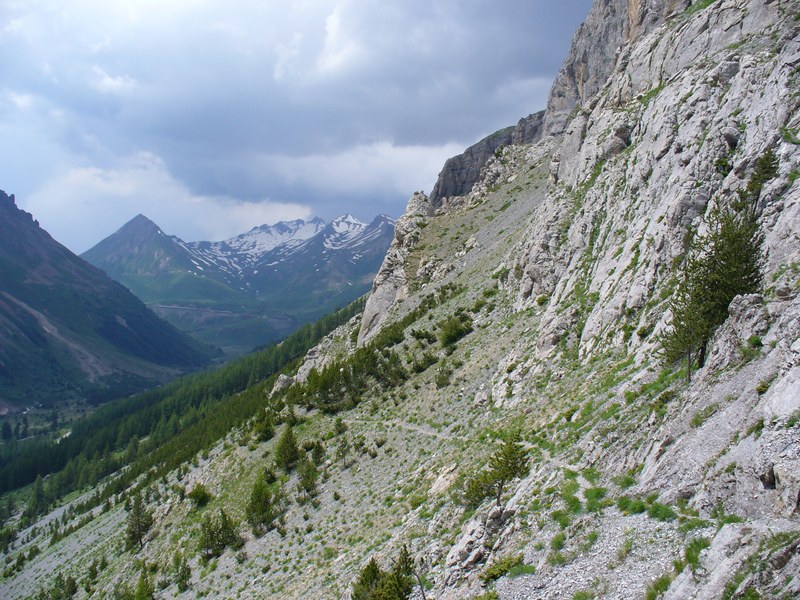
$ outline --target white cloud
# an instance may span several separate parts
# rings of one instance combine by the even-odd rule
[[[187,241],[224,239],[245,231],[256,225],[311,216],[311,208],[299,204],[270,201],[249,201],[226,197],[196,195],[172,177],[159,157],[143,151],[114,168],[82,167],[72,168],[49,182],[20,202],[22,207],[33,214],[54,238],[77,253],[82,252],[112,233],[140,212],[157,223],[165,232],[177,235]]]
[[[121,93],[129,91],[138,86],[137,81],[128,75],[114,76],[108,74],[105,70],[96,65],[92,67],[92,78],[90,83],[92,87],[101,92],[108,93]]]
[[[393,192],[402,196],[409,195],[415,190],[430,190],[445,160],[464,149],[458,144],[447,144],[440,146],[397,146],[389,142],[384,141],[370,144],[359,145],[336,154],[327,155],[313,154],[298,157],[282,156],[263,157],[264,165],[277,177],[282,177],[287,184],[303,184],[313,189],[335,195],[340,195],[349,193],[367,195],[371,192],[384,195]]]
[[[4,137],[0,186],[35,208],[34,215],[61,240],[78,249],[85,249],[141,211],[167,230],[188,239],[220,238],[271,220],[316,213],[326,218],[363,205],[398,216],[412,190],[430,189],[444,160],[490,132],[544,106],[548,83],[560,65],[572,31],[592,1],[499,0],[473,2],[414,0],[386,4],[369,0],[231,0],[138,0],[131,2],[100,0],[0,0],[0,132]],[[237,197],[291,200],[297,204],[237,201]],[[165,161],[135,154],[144,147]]]
[[[334,10],[325,20],[325,36],[322,50],[316,60],[316,71],[322,75],[333,75],[347,70],[355,65],[364,57],[365,52],[358,40],[344,27],[342,17],[342,5],[337,5]]]
[[[4,95],[9,103],[18,110],[26,110],[32,107],[34,103],[34,97],[30,94],[14,92],[15,91],[6,90]]]
[[[273,49],[276,56],[275,64],[273,70],[273,76],[276,81],[281,82],[297,68],[297,64],[300,53],[300,47],[303,40],[303,35],[295,31],[288,43],[278,42]]]

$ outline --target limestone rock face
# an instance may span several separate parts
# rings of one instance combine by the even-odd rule
[[[542,136],[544,117],[544,110],[521,119],[516,126],[506,128],[492,134],[466,149],[463,153],[447,160],[430,195],[430,201],[434,210],[439,209],[448,197],[463,196],[469,193],[473,186],[481,178],[481,170],[498,149],[509,144],[521,145],[538,142]]]
[[[370,337],[384,321],[390,308],[398,301],[408,296],[407,278],[405,268],[407,255],[418,239],[421,225],[433,214],[433,207],[429,198],[422,192],[415,192],[410,199],[405,212],[396,222],[394,238],[375,279],[363,315],[358,340],[359,345]]]
[[[500,263],[508,274],[497,286],[511,295],[512,310],[533,322],[525,340],[510,343],[503,356],[491,356],[492,373],[469,394],[473,406],[505,410],[526,405],[526,395],[547,394],[546,386],[531,385],[538,376],[553,381],[569,376],[563,357],[586,366],[610,352],[621,352],[651,381],[660,367],[657,336],[671,325],[668,303],[689,230],[703,232],[704,217],[717,207],[732,204],[749,185],[757,160],[769,149],[779,158],[778,174],[766,182],[756,201],[765,252],[763,293],[736,297],[729,307],[729,317],[710,343],[706,366],[680,392],[680,402],[670,394],[648,402],[663,401],[667,418],[652,412],[636,428],[638,433],[608,432],[578,444],[583,463],[611,470],[639,469],[633,495],[655,494],[664,504],[685,504],[711,523],[723,511],[746,521],[699,533],[711,543],[696,574],[688,570],[676,578],[666,597],[715,598],[758,547],[777,531],[797,531],[800,511],[800,325],[799,274],[800,172],[798,69],[800,65],[800,26],[776,0],[719,0],[710,4],[678,0],[597,0],[552,89],[548,106],[531,147],[512,144],[488,156],[469,192],[452,186],[455,200],[437,188],[431,220],[480,207],[493,194],[506,194],[514,202],[530,202],[529,220],[524,238],[508,250]],[[566,580],[612,563],[627,529],[620,514],[604,515],[602,529],[617,532],[609,547],[554,573],[532,543],[526,548],[525,561],[538,567],[535,579],[513,578],[498,586],[502,597],[568,597],[581,587]],[[442,597],[457,597],[498,554],[485,543],[488,512],[466,523],[447,556],[441,577]],[[656,565],[681,556],[686,540],[676,527],[644,523],[642,527],[660,542],[646,569],[609,574],[608,597],[635,597],[664,570]],[[529,189],[514,196],[511,190],[547,154],[549,186],[540,196]],[[775,558],[776,592],[789,593],[800,585],[788,575],[798,559],[791,553]],[[376,315],[398,307],[386,302],[417,277],[429,277],[439,264],[424,256],[421,267],[384,295]],[[634,407],[649,400],[637,398],[638,384],[628,387]],[[577,411],[567,421],[581,419]]]
[[[439,175],[430,195],[430,200],[434,210],[440,207],[444,199],[451,196],[461,196],[469,192],[473,185],[479,178],[481,169],[498,148],[511,143],[514,127],[508,127],[492,134],[466,149],[463,153],[448,159]]]
[[[539,141],[542,137],[545,111],[539,111],[519,120],[512,133],[511,144],[516,145],[533,144]]]
[[[666,18],[685,9],[691,4],[691,0],[596,0],[587,18],[574,34],[571,49],[550,91],[544,125],[545,135],[562,134],[570,120],[570,115],[576,107],[586,106],[606,83],[623,49],[664,22]]]
[[[797,101],[786,102],[792,85],[787,78],[799,59],[800,47],[789,23],[782,20],[776,3],[723,0],[704,10],[657,24],[650,21],[638,34],[638,42],[624,45],[615,66],[601,90],[567,123],[551,168],[555,184],[531,226],[521,262],[518,307],[531,307],[540,295],[550,299],[539,346],[542,357],[571,335],[582,356],[588,356],[604,339],[633,348],[648,344],[648,336],[630,335],[621,330],[653,332],[663,327],[669,315],[646,314],[642,309],[654,292],[670,275],[672,262],[683,253],[684,237],[690,226],[702,226],[701,216],[715,205],[728,203],[746,186],[757,158],[769,147],[780,157],[782,173],[797,167],[797,147],[780,136],[779,131],[798,126]],[[796,237],[791,232],[800,214],[794,185],[778,178],[766,184],[758,201],[767,247],[767,272],[798,260]],[[773,50],[758,45],[729,49],[738,39],[754,40],[775,30]],[[575,284],[588,285],[583,298],[574,297]],[[565,304],[583,306],[582,315],[564,308]]]

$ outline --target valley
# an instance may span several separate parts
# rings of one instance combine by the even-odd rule
[[[221,347],[228,357],[241,355],[284,337],[305,323],[312,322],[366,293],[392,238],[394,220],[382,214],[366,225],[348,214],[327,224],[320,219],[293,221],[255,227],[251,231],[221,242],[187,242],[166,234],[152,221],[140,214],[114,234],[85,253],[84,258],[129,288],[155,312],[181,330],[206,343]]]

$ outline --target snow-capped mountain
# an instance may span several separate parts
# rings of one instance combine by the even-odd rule
[[[244,268],[257,263],[263,255],[280,246],[294,242],[300,242],[316,236],[325,226],[325,222],[317,217],[309,221],[298,220],[258,226],[245,233],[220,242],[192,242],[184,244],[185,248],[207,264],[216,264],[222,269],[240,272]]]
[[[234,353],[280,338],[292,329],[358,297],[367,291],[393,236],[394,220],[383,214],[367,224],[348,214],[327,223],[320,219],[290,221],[256,227],[247,232],[223,241],[186,242],[175,236],[165,234],[157,225],[141,214],[84,254],[84,258],[128,287],[162,316],[202,340],[215,343]]]

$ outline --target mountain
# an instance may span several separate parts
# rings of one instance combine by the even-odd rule
[[[142,214],[82,255],[85,259],[125,285],[159,314],[181,329],[201,340],[221,346],[230,354],[241,353],[282,337],[302,323],[316,319],[339,306],[343,306],[367,291],[393,235],[393,220],[383,215],[366,225],[348,214],[327,224],[319,219],[290,221],[256,227],[248,232],[220,242],[185,242],[177,237],[168,235]]]
[[[99,398],[132,391],[206,364],[210,357],[209,351],[158,318],[126,289],[52,239],[29,214],[16,207],[15,198],[0,191],[0,401],[19,407],[39,403],[49,405],[85,395]]]
[[[119,595],[157,581],[164,597],[364,598],[369,597],[460,599],[584,598],[684,600],[800,597],[800,97],[800,25],[793,4],[767,0],[596,0],[552,88],[538,141],[496,146],[467,191],[436,198],[415,192],[401,217],[360,319],[345,318],[312,348],[296,346],[302,362],[271,361],[268,377],[208,408],[190,409],[175,418],[178,434],[156,452],[147,447],[129,464],[138,470],[134,485],[123,468],[104,486],[40,511],[42,527],[22,527],[6,554],[5,595],[29,596],[32,583],[59,591],[59,572],[88,582],[94,596]],[[154,522],[141,544],[122,549],[129,515],[119,487],[138,493]],[[228,414],[239,417],[202,446],[184,447]],[[136,443],[121,426],[107,435],[120,451]],[[755,265],[760,281],[741,281],[744,263]],[[212,531],[226,531],[228,543],[208,539]],[[683,352],[670,358],[665,351],[677,340]],[[109,566],[91,571],[89,559]]]

